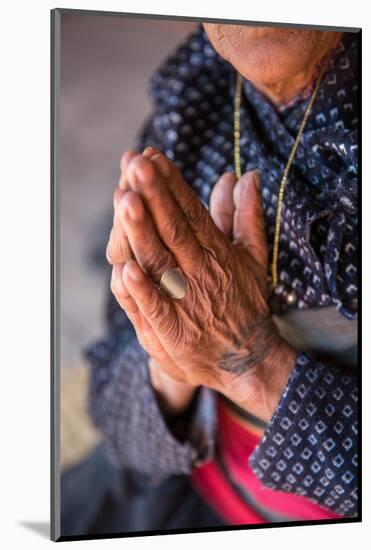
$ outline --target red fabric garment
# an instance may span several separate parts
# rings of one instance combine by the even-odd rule
[[[334,519],[340,516],[316,504],[304,497],[266,488],[256,477],[248,464],[249,457],[259,442],[260,437],[238,422],[220,398],[218,404],[218,429],[217,446],[222,460],[233,483],[227,478],[217,459],[195,469],[190,477],[194,486],[209,505],[223,520],[232,525],[245,524],[268,523],[270,513],[291,520],[309,520]],[[245,491],[254,503],[249,505],[233,484],[237,485]]]

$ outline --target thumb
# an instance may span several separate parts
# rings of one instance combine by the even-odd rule
[[[234,209],[233,202],[233,189],[236,182],[236,177],[234,173],[228,172],[222,175],[213,188],[210,196],[209,207],[211,216],[216,224],[223,233],[229,237],[232,237],[233,221],[233,213]]]
[[[260,177],[258,171],[252,171],[246,173],[239,179],[234,188],[233,195],[234,208],[233,231],[233,239],[234,243],[241,245],[254,259],[258,263],[267,271],[268,257],[268,252],[264,222],[262,199],[260,191]]]

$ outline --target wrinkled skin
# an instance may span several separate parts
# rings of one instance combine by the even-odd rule
[[[231,190],[229,203],[223,200],[219,206],[217,225],[201,202],[184,180],[177,168],[160,152],[147,148],[143,154],[129,152],[124,155],[121,162],[122,176],[114,197],[114,221],[107,249],[107,258],[113,266],[111,288],[116,298],[133,323],[139,340],[154,361],[171,378],[190,387],[204,385],[216,390],[265,419],[269,419],[275,407],[295,361],[295,353],[279,335],[271,319],[267,303],[267,252],[258,177],[253,173],[246,174],[237,183],[233,174],[225,174],[215,187]],[[155,285],[165,270],[178,265],[185,276],[188,284],[186,296],[180,300],[171,299]]]
[[[342,36],[342,32],[275,27],[259,27],[219,23],[205,23],[204,27],[210,40],[217,52],[240,72],[242,76],[249,80],[272,101],[277,104],[288,101],[301,91],[312,79],[317,63],[333,49]]]

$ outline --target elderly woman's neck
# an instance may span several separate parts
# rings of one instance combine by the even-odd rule
[[[273,103],[278,106],[287,103],[293,99],[306,89],[318,74],[318,67],[322,60],[324,60],[336,46],[342,37],[342,33],[334,33],[333,39],[327,44],[325,48],[318,53],[318,55],[309,66],[299,73],[295,74],[288,78],[279,81],[262,83],[253,82],[254,86]]]
[[[311,68],[288,79],[268,84],[264,84],[253,82],[254,86],[275,105],[279,106],[288,102],[293,99],[306,89],[306,87],[310,85],[316,73],[315,67],[311,67]]]

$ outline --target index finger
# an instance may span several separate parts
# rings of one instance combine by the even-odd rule
[[[144,156],[137,156],[130,162],[128,169],[128,180],[131,188],[140,194],[144,200],[161,240],[173,254],[179,267],[189,273],[200,266],[203,259],[203,252],[182,212],[173,198],[167,187],[163,177],[159,174],[154,163]]]
[[[210,214],[192,188],[187,184],[178,168],[165,155],[158,151],[151,159],[156,166],[161,175],[166,179],[167,186],[179,207],[182,211],[187,221],[194,232],[199,243],[207,248],[212,248],[217,249],[223,247],[227,240],[224,234],[214,222]]]

